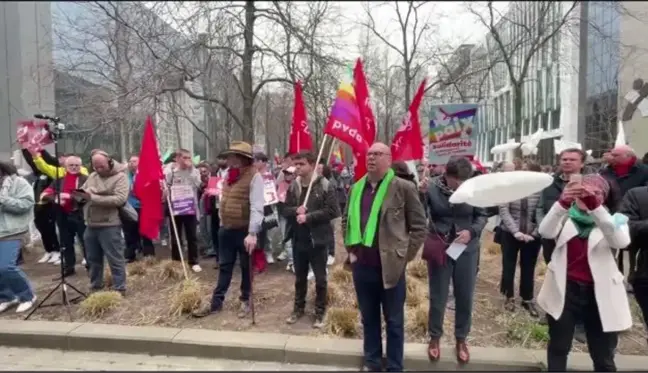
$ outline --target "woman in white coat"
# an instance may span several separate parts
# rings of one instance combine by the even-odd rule
[[[566,371],[568,355],[571,349],[575,326],[580,320],[584,324],[589,352],[592,359],[595,371],[616,371],[614,356],[618,338],[617,333],[630,328],[633,324],[624,283],[624,275],[619,272],[612,249],[624,249],[630,242],[627,220],[621,215],[612,216],[602,204],[609,192],[610,187],[606,180],[597,174],[582,176],[582,182],[570,182],[566,187],[559,201],[554,204],[539,226],[539,233],[544,238],[556,240],[556,248],[552,255],[538,299],[538,305],[548,313],[549,339],[547,354],[548,371]]]

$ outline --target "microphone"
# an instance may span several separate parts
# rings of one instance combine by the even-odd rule
[[[42,114],[34,114],[34,117],[38,119],[48,119]]]

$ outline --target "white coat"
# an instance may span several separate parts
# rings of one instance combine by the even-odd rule
[[[618,269],[612,249],[619,249],[626,248],[630,243],[630,237],[627,223],[620,226],[616,226],[611,214],[602,206],[590,212],[596,226],[591,232],[588,239],[588,260],[594,282],[594,291],[604,332],[616,332],[628,329],[633,325],[628,298],[624,284],[624,276]],[[543,284],[537,299],[537,303],[541,308],[555,319],[559,319],[564,309],[567,277],[567,242],[577,235],[577,228],[568,216],[568,210],[556,202],[544,218],[538,229],[540,235],[544,238],[556,240],[556,246],[549,263]]]

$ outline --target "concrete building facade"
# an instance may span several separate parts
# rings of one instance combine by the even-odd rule
[[[16,123],[21,119],[32,118],[35,113],[54,113],[54,90],[52,84],[53,77],[50,33],[51,33],[50,1],[39,2],[27,1],[22,2],[10,1],[0,3],[0,127],[0,159],[8,160],[18,148],[16,141]]]

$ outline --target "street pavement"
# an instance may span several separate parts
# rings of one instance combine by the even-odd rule
[[[223,371],[227,370],[242,371],[335,371],[344,370],[350,371],[354,369],[325,366],[276,363],[233,360],[170,356],[153,356],[141,354],[132,354],[38,349],[5,347],[0,346],[0,370],[9,371],[88,371],[92,370],[115,371],[168,371],[172,370],[183,371]]]

